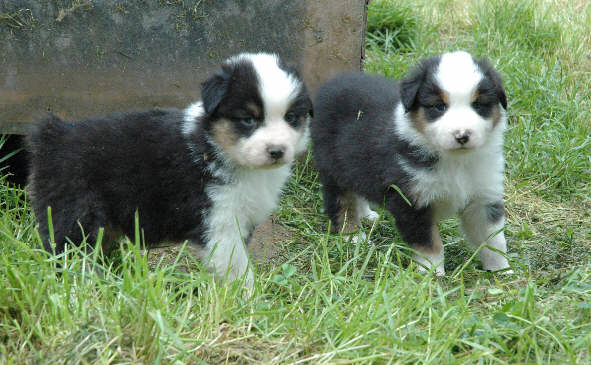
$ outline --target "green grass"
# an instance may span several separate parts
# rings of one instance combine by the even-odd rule
[[[121,242],[122,249],[105,258],[98,254],[51,257],[40,250],[35,224],[23,191],[0,183],[0,364],[69,363],[97,364],[116,363],[307,363],[431,363],[523,363],[582,364],[591,362],[591,97],[591,6],[583,1],[511,0],[507,1],[389,0],[375,2],[370,9],[366,70],[399,78],[421,57],[448,50],[462,49],[489,57],[504,76],[509,100],[509,127],[506,137],[507,176],[506,181],[507,234],[514,275],[496,275],[480,271],[453,218],[441,224],[442,237],[446,245],[446,278],[420,275],[387,214],[373,227],[366,227],[373,243],[349,244],[345,238],[326,234],[329,226],[321,212],[320,185],[308,159],[298,164],[277,214],[277,220],[296,237],[283,244],[278,258],[258,267],[254,294],[247,299],[239,285],[217,285],[209,273],[182,251],[167,259],[144,254],[137,240]]]

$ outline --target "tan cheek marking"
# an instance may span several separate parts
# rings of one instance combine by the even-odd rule
[[[426,128],[429,122],[427,121],[425,111],[423,107],[420,107],[416,112],[412,112],[411,115],[411,120],[417,130],[418,131],[422,134],[424,134]]]
[[[493,128],[495,128],[500,121],[501,120],[501,116],[500,109],[499,105],[495,105],[492,110],[492,114],[491,117],[493,125]]]
[[[214,123],[211,134],[213,139],[218,145],[224,149],[228,150],[236,144],[238,137],[234,131],[232,126],[232,122],[226,119],[220,119]]]
[[[472,102],[476,101],[479,96],[479,94],[478,89],[477,92],[476,90],[472,96],[471,102],[472,100]]]

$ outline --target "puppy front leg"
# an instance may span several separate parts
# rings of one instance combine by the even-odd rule
[[[426,271],[434,268],[436,276],[441,276],[445,275],[444,262],[444,249],[440,234],[436,224],[433,224],[431,228],[431,245],[411,245],[417,251],[414,255],[414,260],[420,264],[419,270]]]
[[[470,244],[476,249],[483,244],[487,244],[479,251],[479,257],[485,270],[492,271],[496,271],[508,268],[509,264],[505,255],[507,250],[505,236],[502,230],[504,226],[504,206],[502,201],[491,203],[477,201],[470,204],[460,215],[462,227]],[[491,250],[485,246],[489,246],[499,252]]]
[[[203,262],[208,268],[212,272],[219,278],[230,282],[241,278],[246,275],[244,284],[248,289],[252,290],[254,285],[254,277],[243,238],[238,227],[234,224],[220,226],[210,229],[207,235],[207,241],[204,248],[200,250],[200,256]]]
[[[432,208],[427,207],[416,209],[408,205],[397,192],[387,197],[386,203],[386,207],[395,218],[397,227],[404,241],[408,243],[411,248],[415,250],[413,257],[416,262],[419,263],[419,270],[424,271],[435,269],[435,275],[440,276],[445,275],[444,262],[444,247],[436,224],[433,219]]]

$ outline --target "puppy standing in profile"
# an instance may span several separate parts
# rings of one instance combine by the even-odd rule
[[[295,70],[284,65],[277,56],[269,54],[241,54],[230,58],[222,64],[221,71],[202,84],[202,100],[183,110],[170,109],[132,112],[72,123],[50,117],[37,123],[28,140],[31,162],[29,187],[45,248],[52,253],[49,237],[47,206],[51,207],[56,253],[62,252],[67,239],[76,244],[83,240],[81,227],[91,244],[95,241],[99,228],[103,227],[109,236],[132,235],[134,231],[134,215],[137,210],[147,244],[188,241],[197,251],[205,263],[218,277],[232,280],[246,275],[246,285],[252,289],[253,279],[245,246],[254,228],[275,209],[296,155],[306,148],[308,123],[313,109],[305,85]]]
[[[509,268],[505,253],[503,189],[503,134],[506,122],[505,110],[507,106],[506,95],[501,77],[485,59],[478,60],[464,52],[454,52],[426,59],[406,78],[399,83],[381,77],[358,73],[345,74],[328,82],[321,87],[314,101],[315,115],[310,127],[316,165],[323,187],[324,205],[334,230],[341,230],[346,221],[359,226],[361,218],[377,219],[377,214],[370,209],[368,202],[384,206],[394,217],[401,236],[416,251],[415,258],[422,267],[435,270],[437,275],[444,275],[444,250],[437,225],[438,221],[458,212],[463,229],[469,242],[477,248],[484,242],[495,250],[483,247],[479,253],[484,269],[494,271]]]

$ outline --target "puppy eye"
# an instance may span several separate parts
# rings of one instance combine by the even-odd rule
[[[252,128],[255,124],[255,122],[254,118],[250,117],[246,117],[248,118],[242,118],[239,120],[242,125],[246,127]]]
[[[284,117],[285,121],[290,124],[294,124],[297,120],[297,119],[296,115],[292,112],[288,112]]]
[[[474,101],[473,103],[472,101],[472,107],[477,110],[480,109],[482,109],[484,106],[484,104],[478,101]]]
[[[448,106],[444,103],[437,103],[439,104],[435,104],[430,107],[438,112],[442,112],[446,111],[447,107]]]
[[[290,112],[286,114],[285,115],[283,118],[288,123],[294,126],[298,126],[296,125],[300,122],[300,118],[295,114],[296,113]]]

